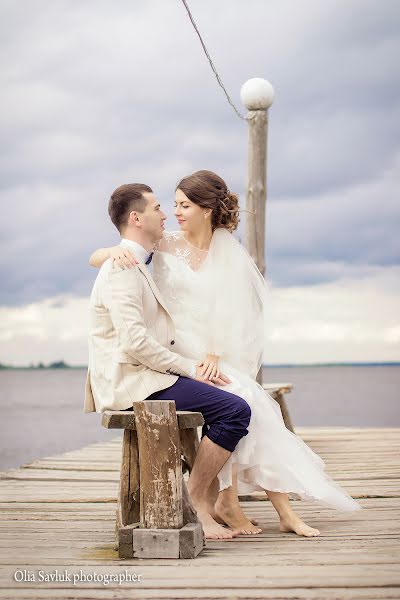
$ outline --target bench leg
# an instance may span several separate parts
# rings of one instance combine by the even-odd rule
[[[199,438],[197,428],[190,429],[180,429],[180,436],[181,452],[190,472],[191,472],[195,460],[199,445]]]
[[[295,433],[293,425],[289,413],[285,399],[284,394],[280,392],[275,392],[277,393],[272,394],[275,400],[279,403],[281,410],[282,415],[285,425],[291,432]]]
[[[122,456],[120,478],[119,492],[117,504],[116,519],[116,542],[120,557],[125,558],[133,555],[129,551],[129,533],[127,533],[126,528],[132,529],[139,521],[140,513],[139,498],[140,494],[139,463],[138,444],[136,431],[125,429],[123,437]]]
[[[136,431],[132,430],[124,430],[121,470],[118,507],[121,526],[129,525],[139,521],[140,510],[139,505],[140,483],[138,443]]]
[[[191,473],[194,463],[200,442],[197,428],[193,428],[189,429],[181,429],[180,432],[181,453],[190,473]],[[185,481],[183,479],[183,520],[184,524],[191,523],[197,523],[198,521],[197,514],[191,502]]]

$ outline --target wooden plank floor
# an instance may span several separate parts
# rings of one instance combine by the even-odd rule
[[[196,560],[119,560],[114,548],[114,519],[121,443],[119,439],[44,459],[0,474],[0,559],[2,567],[0,582],[0,598],[40,598],[57,599],[178,598],[339,599],[400,598],[400,429],[300,428],[296,432],[326,461],[328,472],[354,497],[358,499],[364,510],[353,513],[341,513],[309,503],[293,502],[296,510],[309,524],[322,530],[319,538],[304,538],[279,532],[277,516],[269,501],[252,500],[243,503],[247,514],[258,519],[264,530],[259,536],[237,538],[228,542],[211,542]],[[96,575],[98,579],[127,574],[140,576],[140,581],[127,583],[88,581]],[[31,572],[37,581],[14,582],[13,576],[17,569],[26,571],[25,580]],[[56,576],[59,582],[39,581],[44,577]],[[67,575],[72,581],[59,581]]]

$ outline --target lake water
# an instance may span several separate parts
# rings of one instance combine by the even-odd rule
[[[102,429],[99,414],[83,414],[83,398],[86,373],[84,369],[60,370],[0,370],[1,409],[0,430],[0,469],[14,467],[41,457],[51,455],[78,448],[87,444],[110,439],[119,433]],[[400,366],[378,366],[370,367],[335,366],[329,367],[264,368],[264,381],[294,384],[294,391],[286,396],[289,410],[295,426],[370,426],[395,427],[400,426]]]

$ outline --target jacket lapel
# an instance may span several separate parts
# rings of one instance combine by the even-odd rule
[[[155,283],[152,276],[144,264],[138,263],[137,266],[142,273],[146,279],[154,295],[159,303],[164,309],[170,317],[170,314],[167,308]]]

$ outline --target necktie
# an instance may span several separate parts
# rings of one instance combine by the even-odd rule
[[[148,258],[145,263],[147,265],[149,265],[151,263],[153,255],[153,252],[151,252]]]

